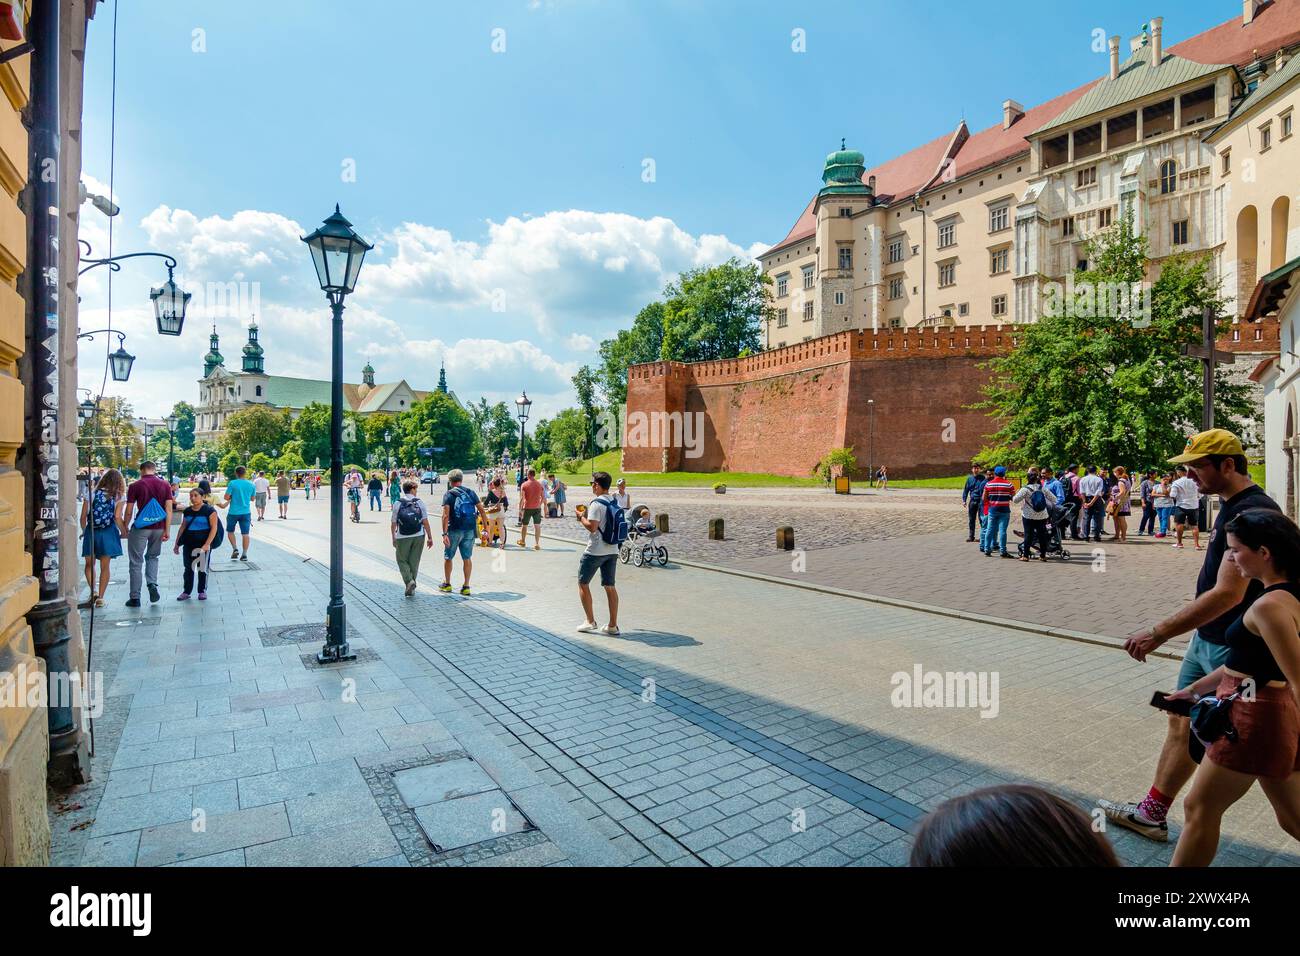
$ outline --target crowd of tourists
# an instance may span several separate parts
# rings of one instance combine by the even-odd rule
[[[968,512],[968,542],[978,541],[980,552],[987,556],[1013,557],[1007,546],[1014,510],[1018,506],[1021,528],[1015,531],[1025,539],[1018,556],[1023,562],[1031,559],[1035,545],[1042,562],[1065,541],[1126,543],[1129,539],[1129,524],[1135,508],[1141,514],[1134,537],[1175,538],[1170,547],[1182,550],[1187,536],[1196,550],[1202,550],[1199,529],[1206,496],[1184,464],[1168,470],[1150,469],[1134,473],[1122,465],[1107,467],[1070,465],[1061,469],[1035,465],[1026,470],[1022,484],[1010,476],[1003,465],[987,471],[976,463],[962,488],[962,503]]]

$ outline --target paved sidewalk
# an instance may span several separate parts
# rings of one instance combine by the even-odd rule
[[[281,633],[286,625],[320,624],[327,597],[327,577],[296,555],[257,542],[252,563],[232,563],[225,548],[215,557],[209,601],[177,602],[180,560],[166,554],[162,567],[163,601],[135,611],[124,607],[124,581],[109,586],[110,607],[96,613],[93,667],[106,673],[106,711],[96,723],[92,784],[51,795],[52,859],[58,865],[125,865],[305,866],[328,865],[619,865],[630,861],[515,755],[519,749],[498,726],[493,734],[479,709],[383,619],[355,601],[349,611],[358,661],[322,669],[311,662],[323,628],[303,643]]]
[[[693,865],[804,863],[902,864],[907,856],[909,823],[949,796],[1010,779],[1041,782],[1089,807],[1096,796],[1127,797],[1146,791],[1164,721],[1146,703],[1154,689],[1171,685],[1176,666],[1171,660],[1138,665],[1116,650],[693,569],[620,569],[624,635],[618,640],[574,633],[576,547],[547,540],[542,551],[477,552],[474,598],[429,593],[442,562],[425,558],[422,590],[411,600],[401,597],[384,520],[365,517],[345,529],[350,607],[365,607],[425,648],[429,660],[528,752],[524,759],[564,799],[636,862]],[[890,700],[895,677],[919,666],[928,671],[997,674],[1001,688],[995,720],[970,707],[899,708]],[[1300,859],[1257,790],[1229,813],[1218,863],[1295,865]],[[327,547],[325,498],[260,533],[307,556],[324,557]],[[1128,863],[1163,865],[1173,850],[1125,832],[1110,833],[1117,850]]]

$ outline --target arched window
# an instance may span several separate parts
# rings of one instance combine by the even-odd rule
[[[261,397],[263,393],[262,390],[262,386],[258,385],[256,388],[256,396]]]
[[[1160,167],[1160,191],[1162,195],[1172,193],[1177,190],[1177,166],[1175,161],[1171,160],[1165,160]]]

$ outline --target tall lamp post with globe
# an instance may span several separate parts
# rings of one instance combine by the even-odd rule
[[[326,642],[316,658],[321,664],[356,659],[346,640],[346,611],[343,596],[342,558],[343,508],[342,484],[343,478],[343,314],[345,297],[353,291],[365,254],[373,247],[355,232],[336,204],[335,212],[326,219],[318,229],[301,239],[309,246],[321,290],[326,293],[332,312],[330,512],[330,594],[326,617]]]
[[[166,419],[169,438],[169,466],[168,473],[169,481],[174,481],[175,477],[175,460],[174,451],[175,433],[178,426],[178,419],[176,415],[171,415]]]
[[[525,439],[525,424],[528,419],[532,401],[526,396],[526,390],[521,390],[521,395],[516,401],[518,411],[517,416],[520,423],[520,436],[518,466],[519,483],[522,484],[524,475]]]

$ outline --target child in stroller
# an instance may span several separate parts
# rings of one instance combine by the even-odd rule
[[[633,509],[632,516],[633,520],[626,540],[620,548],[620,559],[623,564],[630,562],[639,567],[648,566],[656,560],[661,567],[666,566],[668,559],[667,548],[654,542],[660,534],[647,506],[641,505]]]
[[[1047,555],[1059,557],[1062,561],[1070,561],[1071,553],[1063,547],[1064,533],[1067,533],[1078,507],[1076,502],[1071,501],[1049,508]],[[1025,557],[1025,543],[1023,539],[1017,546],[1017,554]],[[1015,535],[1023,538],[1023,530],[1013,530]]]

